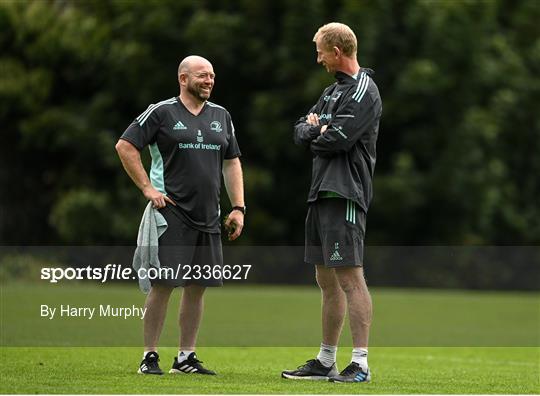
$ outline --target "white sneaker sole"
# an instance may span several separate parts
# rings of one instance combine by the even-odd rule
[[[338,383],[370,383],[371,381],[371,376],[368,376],[366,380],[362,381],[345,381],[335,380],[334,378],[330,378],[329,381],[329,382]]]
[[[206,375],[210,375],[212,374],[207,374],[201,373],[197,370],[191,371],[192,372],[187,372],[180,370],[171,368],[169,371],[170,374],[181,374],[188,375],[193,374]]]
[[[142,372],[139,368],[137,371],[138,374],[145,375],[161,375],[164,373],[158,374],[150,374]]]
[[[282,374],[282,378],[296,380],[302,380],[321,381],[328,381],[330,377],[324,376],[295,376],[283,373]]]
[[[370,380],[362,381],[342,381],[330,380],[329,382],[335,383],[352,384],[370,383],[371,382]]]

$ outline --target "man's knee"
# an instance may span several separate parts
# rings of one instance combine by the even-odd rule
[[[367,288],[364,277],[362,267],[344,267],[336,269],[336,275],[340,288],[347,294],[358,292],[358,291],[362,291]]]
[[[361,289],[360,285],[352,280],[348,279],[349,280],[340,280],[339,284],[341,289],[345,294],[349,294],[357,292],[361,290]]]
[[[318,284],[321,290],[325,294],[332,294],[341,292],[340,287],[333,269],[331,269],[321,266],[317,266],[316,275],[317,284]]]
[[[193,299],[202,298],[206,289],[206,287],[198,285],[189,285],[184,287],[183,294],[184,298],[189,298]]]
[[[330,282],[326,283],[322,282],[324,283],[319,283],[319,289],[320,287],[322,293],[329,296],[334,295],[336,295],[342,293],[342,289],[340,287],[339,283],[335,282]]]
[[[150,292],[151,295],[158,296],[169,296],[172,292],[174,288],[171,286],[162,285],[156,284],[157,285],[152,285]]]

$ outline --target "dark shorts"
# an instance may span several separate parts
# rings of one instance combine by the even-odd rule
[[[152,284],[168,285],[173,287],[186,286],[193,284],[204,286],[223,286],[221,271],[223,262],[221,234],[202,232],[186,225],[181,216],[172,206],[168,205],[159,211],[165,218],[168,225],[167,229],[159,239],[159,257],[161,269],[166,268],[171,270],[162,270],[158,278],[151,280]]]
[[[353,201],[342,198],[321,198],[309,205],[305,227],[305,262],[316,265],[324,265],[329,268],[349,266],[363,266],[364,240],[366,226],[366,215]]]

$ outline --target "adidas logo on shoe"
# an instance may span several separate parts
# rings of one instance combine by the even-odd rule
[[[371,373],[369,368],[362,369],[357,362],[352,362],[338,375],[334,376],[329,379],[330,382],[341,383],[367,383],[371,381]]]
[[[159,360],[159,356],[156,352],[152,351],[147,353],[141,363],[138,372],[139,374],[162,375],[163,373],[158,364]]]
[[[194,374],[213,375],[217,375],[214,371],[207,369],[202,366],[202,361],[198,360],[196,355],[193,351],[186,359],[179,362],[177,357],[174,358],[173,366],[168,373],[175,374]]]

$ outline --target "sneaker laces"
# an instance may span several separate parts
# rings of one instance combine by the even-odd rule
[[[297,369],[301,369],[311,367],[316,364],[316,359],[309,359],[311,360],[307,360],[305,364],[298,366]]]
[[[152,355],[145,359],[148,366],[152,368],[156,368],[160,366],[158,366],[159,359],[156,355]]]
[[[353,362],[352,362],[339,374],[342,376],[348,376],[356,373],[358,370],[359,368],[363,373],[363,371],[357,363]]]
[[[193,357],[193,358],[189,360],[189,362],[192,366],[197,368],[201,368],[202,366],[203,361],[201,361],[195,357]]]

